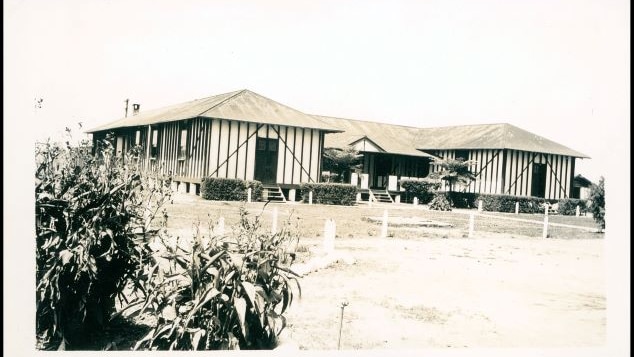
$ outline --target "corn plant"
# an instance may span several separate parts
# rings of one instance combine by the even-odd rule
[[[35,196],[36,242],[36,333],[40,349],[90,349],[91,337],[107,324],[111,315],[115,310],[115,298],[126,299],[122,292],[128,282],[135,281],[138,287],[145,250],[139,242],[146,235],[149,224],[160,206],[169,198],[169,181],[143,176],[137,168],[127,166],[117,157],[111,144],[106,140],[97,155],[93,156],[87,143],[79,147],[63,146],[49,142],[36,148]],[[147,212],[148,203],[152,203],[153,211]]]
[[[155,316],[157,322],[137,344],[134,349],[159,350],[186,350],[269,349],[275,346],[277,338],[286,325],[285,313],[293,301],[295,288],[301,293],[297,277],[289,268],[299,238],[293,233],[289,224],[284,225],[279,233],[272,234],[261,230],[259,216],[252,220],[242,208],[240,222],[229,236],[212,236],[204,238],[197,224],[190,247],[180,241],[175,245],[165,244],[165,248],[158,256],[155,262],[149,269],[149,280],[145,287],[147,295],[132,302],[119,313],[131,316],[147,313]]]

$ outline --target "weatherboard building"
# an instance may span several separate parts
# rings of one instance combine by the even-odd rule
[[[470,125],[435,128],[419,128],[306,114],[247,90],[241,90],[148,111],[139,111],[138,105],[131,116],[91,129],[95,146],[110,133],[116,153],[124,158],[129,149],[139,144],[143,152],[136,158],[144,168],[151,168],[173,176],[174,181],[183,184],[189,192],[198,193],[203,177],[235,178],[261,181],[267,190],[292,197],[301,183],[321,181],[322,157],[325,148],[354,147],[362,156],[361,172],[351,174],[351,182],[358,185],[361,191],[382,192],[393,198],[401,192],[398,182],[402,179],[421,179],[436,169],[432,162],[436,158],[462,158],[476,161],[474,169],[478,179],[463,189],[469,192],[543,197],[549,199],[569,198],[574,191],[575,159],[588,156],[557,143],[509,124]]]

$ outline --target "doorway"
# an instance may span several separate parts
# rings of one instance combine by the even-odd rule
[[[541,198],[545,197],[546,177],[546,164],[533,163],[533,168],[532,175],[531,192],[531,196],[537,197],[541,197]]]
[[[278,139],[257,138],[256,143],[255,170],[254,179],[264,183],[276,183],[278,154]]]

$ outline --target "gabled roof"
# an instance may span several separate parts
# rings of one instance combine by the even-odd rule
[[[420,150],[470,149],[509,149],[561,155],[582,158],[589,158],[589,156],[545,138],[509,124],[503,123],[499,124],[491,124],[456,126],[432,128],[418,129],[416,141],[416,148]]]
[[[131,116],[88,130],[88,133],[126,127],[144,126],[148,125],[175,121],[200,117],[226,119],[249,122],[319,129],[330,132],[337,132],[337,128],[333,127],[311,115],[306,114],[245,89],[238,91],[222,94],[148,111],[142,111],[136,115]]]
[[[426,157],[432,157],[434,156],[416,149],[415,140],[418,128],[396,125],[374,122],[314,115],[315,117],[343,131],[338,133],[330,134],[326,135],[324,147],[330,147],[341,148],[353,144],[361,139],[366,138],[388,153],[413,156]]]

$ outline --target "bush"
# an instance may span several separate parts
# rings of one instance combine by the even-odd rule
[[[309,198],[309,192],[313,191],[313,202],[319,204],[348,205],[352,205],[356,203],[356,196],[357,190],[356,186],[348,184],[328,183],[302,183],[300,188],[304,202],[308,202]]]
[[[463,209],[472,208],[476,208],[478,205],[477,200],[479,195],[475,193],[463,192],[457,192],[447,192],[451,204],[453,208],[465,208]]]
[[[106,140],[98,152],[98,157],[91,156],[86,148],[61,147],[49,142],[36,148],[35,197],[36,241],[36,333],[39,349],[80,349],[107,324],[111,314],[115,309],[115,297],[122,298],[124,286],[131,280],[138,282],[144,251],[135,238],[144,238],[151,222],[161,206],[169,197],[169,179],[143,177],[137,168],[125,166],[114,154],[113,146]]]
[[[483,210],[486,211],[515,213],[515,206],[516,202],[519,202],[519,213],[543,213],[544,209],[544,205],[547,201],[543,198],[533,197],[520,197],[508,195],[488,194],[479,194],[476,200],[482,200],[483,204]]]
[[[293,289],[296,285],[301,297],[300,286],[295,274],[288,268],[294,259],[299,239],[286,223],[279,232],[272,234],[260,226],[259,217],[251,220],[242,206],[240,223],[234,236],[224,237],[217,236],[201,237],[199,228],[196,231],[192,247],[172,246],[165,244],[167,251],[163,256],[179,264],[173,270],[171,264],[166,271],[157,263],[151,267],[149,280],[146,285],[147,295],[132,302],[122,313],[137,308],[130,316],[147,312],[154,316],[157,322],[137,344],[134,349],[183,350],[270,349],[276,346],[277,338],[286,325],[284,314],[293,301]]]
[[[414,197],[418,198],[419,202],[422,204],[427,204],[432,200],[433,196],[433,192],[440,187],[440,181],[424,180],[401,180],[400,185],[405,191],[405,200],[408,202],[412,201]]]
[[[450,211],[452,210],[450,202],[448,198],[447,194],[438,192],[440,193],[433,194],[435,195],[429,204],[429,207],[431,210]]]
[[[603,231],[605,228],[605,196],[604,179],[605,178],[601,177],[598,184],[594,184],[591,186],[590,193],[588,200],[590,203],[589,210],[592,214],[595,221],[599,227],[599,231]]]
[[[577,204],[580,209],[580,213],[584,213],[587,211],[586,206],[586,201],[579,199],[563,199],[558,201],[558,213],[562,215],[569,215],[573,216],[576,215],[576,210]]]
[[[201,185],[201,197],[206,200],[227,201],[247,201],[247,189],[252,187],[252,200],[256,201],[261,199],[263,187],[260,181],[248,181],[239,179],[221,178],[210,177],[206,178],[203,178]]]

